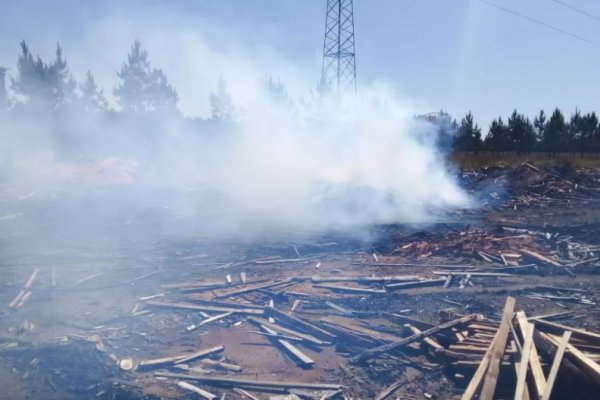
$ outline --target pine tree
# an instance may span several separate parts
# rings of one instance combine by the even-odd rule
[[[596,137],[598,130],[598,125],[599,123],[597,115],[594,112],[585,114],[582,118],[581,131],[582,133],[580,138],[579,149],[580,152],[590,152],[598,150],[598,143],[596,143]]]
[[[291,101],[288,95],[285,85],[280,81],[275,81],[270,77],[263,80],[263,86],[267,94],[273,101],[282,106],[287,107],[291,105]]]
[[[133,112],[135,113],[153,111],[172,111],[176,109],[178,100],[178,96],[175,90],[169,83],[165,75],[160,69],[152,68],[147,51],[143,49],[139,41],[135,40],[131,47],[127,61],[116,74],[122,82],[113,90],[113,92],[119,104],[125,112]]]
[[[560,110],[556,108],[549,119],[544,130],[543,141],[544,149],[551,153],[556,153],[563,150],[562,146],[566,135],[567,128],[565,121],[564,116]]]
[[[38,55],[35,60],[25,41],[21,41],[21,53],[18,58],[17,65],[17,77],[11,80],[11,88],[17,95],[34,109],[40,108],[54,110],[71,101],[75,98],[75,91],[76,83],[73,79],[67,66],[67,62],[62,53],[62,49],[58,43],[55,54],[55,58],[51,64],[45,64]]]
[[[75,91],[77,84],[70,74],[67,64],[67,60],[63,56],[61,47],[58,43],[55,53],[55,58],[48,68],[49,83],[53,93],[53,100],[57,106],[65,103],[72,102],[76,98]]]
[[[9,104],[9,101],[8,96],[6,91],[5,80],[6,73],[9,69],[2,67],[0,67],[0,110],[3,109],[7,108]]]
[[[471,111],[469,111],[467,115],[462,119],[457,133],[453,141],[453,148],[458,151],[478,151],[482,149],[481,129],[474,121]]]
[[[534,130],[528,118],[514,110],[508,120],[508,132],[511,144],[509,149],[520,153],[532,151],[535,146],[536,140]]]
[[[108,108],[108,104],[102,89],[98,88],[98,87],[92,74],[89,70],[86,75],[86,79],[83,84],[80,85],[81,96],[80,97],[80,103],[84,111],[91,112],[105,112]]]
[[[491,151],[508,151],[511,147],[511,139],[508,128],[503,121],[501,117],[498,117],[498,119],[492,121],[490,126],[489,131],[485,139],[485,148]]]
[[[217,91],[211,93],[209,98],[211,109],[211,119],[214,121],[230,121],[234,120],[235,116],[235,112],[232,99],[226,89],[225,84],[222,78],[220,78],[218,86]]]
[[[544,134],[544,130],[546,125],[546,121],[547,119],[544,110],[540,110],[539,114],[535,117],[533,123],[534,131],[536,138],[536,142],[539,146],[542,143]]]
[[[564,139],[565,143],[563,148],[572,151],[583,151],[584,139],[584,125],[583,127],[584,122],[581,113],[579,109],[576,109],[574,114],[571,115],[570,121],[568,125],[566,138]]]

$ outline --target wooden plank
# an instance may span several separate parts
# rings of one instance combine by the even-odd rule
[[[510,277],[515,275],[507,273],[484,272],[462,271],[433,271],[432,274],[437,275],[441,275],[445,276],[451,274],[455,276],[458,275],[464,275],[462,276],[470,275],[473,277]]]
[[[339,292],[359,294],[384,294],[387,292],[382,289],[373,289],[357,287],[339,286],[327,284],[313,284],[313,288],[321,288]]]
[[[248,392],[242,389],[238,388],[233,388],[233,391],[243,396],[242,397],[244,400],[246,397],[251,400],[261,400]]]
[[[396,283],[390,284],[385,285],[387,290],[397,290],[413,288],[420,287],[439,286],[443,286],[446,282],[446,278],[442,278],[438,279],[425,280],[416,282]]]
[[[509,323],[512,318],[512,316],[515,304],[515,299],[509,296],[506,301],[505,307],[503,313],[501,322],[493,344],[491,348],[491,358],[485,376],[479,400],[492,400],[495,390],[500,367],[506,348],[509,331]]]
[[[237,365],[220,361],[217,361],[206,358],[199,361],[203,364],[228,370],[235,372],[240,372],[242,371],[242,367]]]
[[[563,267],[563,265],[558,262],[551,259],[531,250],[523,248],[517,250],[535,259],[544,263],[559,267]]]
[[[450,328],[470,322],[476,318],[476,314],[471,314],[434,327],[417,334],[414,334],[406,338],[384,345],[371,349],[365,350],[357,356],[350,359],[354,363],[358,363],[363,362],[380,354],[391,351],[442,331]]]
[[[336,326],[340,326],[345,329],[352,331],[360,335],[377,340],[384,343],[393,341],[401,339],[401,337],[387,333],[378,331],[361,326],[356,325],[346,321],[343,322],[335,319],[324,317],[319,320],[325,323]]]
[[[519,362],[519,367],[517,377],[517,381],[514,400],[524,400],[525,398],[529,398],[526,385],[527,374],[529,363],[529,359],[533,342],[534,324],[529,323],[526,328],[527,332],[524,338],[523,349],[522,348],[521,358]]]
[[[213,292],[215,296],[214,298],[218,299],[230,297],[237,296],[262,289],[270,288],[274,287],[289,284],[294,280],[291,277],[282,281],[269,282],[260,284],[244,286],[238,289],[215,291]]]
[[[209,323],[212,322],[225,318],[232,315],[234,313],[230,311],[225,313],[210,317],[204,320],[197,324],[193,324],[187,327],[186,326],[186,331],[188,331],[189,332]]]
[[[544,392],[540,400],[550,400],[550,398],[552,391],[563,357],[571,336],[573,332],[569,331],[565,331],[562,337],[558,347],[557,352],[553,361]]]
[[[231,387],[234,386],[249,388],[255,388],[292,389],[333,390],[338,390],[342,389],[342,386],[338,384],[312,383],[296,382],[287,382],[282,380],[278,381],[258,380],[253,380],[238,378],[222,377],[198,375],[191,375],[175,373],[161,372],[155,372],[154,376],[203,382],[207,384],[220,385]]]
[[[178,302],[167,302],[149,301],[144,303],[144,306],[156,308],[177,309],[194,311],[217,312],[227,313],[228,312],[244,314],[259,315],[263,315],[264,311],[263,309],[249,308],[232,308],[213,306],[193,304]]]
[[[390,275],[388,276],[381,276],[377,277],[371,276],[368,277],[364,276],[331,276],[327,277],[321,276],[313,276],[310,280],[314,283],[341,282],[358,282],[375,283],[394,282],[411,281],[420,279],[420,277],[415,275],[408,275],[404,276],[400,275]]]
[[[435,350],[443,349],[443,345],[442,347],[437,341],[432,338],[426,336],[423,340],[428,346]],[[413,334],[417,334],[422,333],[422,331],[415,327],[409,324],[405,324],[404,326],[408,328]]]
[[[289,315],[273,307],[268,307],[266,310],[267,315],[288,325],[291,325],[303,331],[320,339],[327,341],[334,341],[336,337],[329,332],[313,324],[294,316]]]
[[[566,355],[568,359],[589,376],[596,382],[600,382],[600,365],[591,359],[571,344],[567,344],[567,351]],[[541,336],[548,341],[552,343],[556,346],[559,346],[559,342],[550,335],[549,335],[541,331]]]
[[[425,322],[409,317],[395,313],[390,313],[384,312],[382,315],[392,322],[401,325],[410,324],[416,327],[421,330],[426,330],[435,326],[429,323]]]
[[[474,398],[483,380],[485,374],[489,366],[492,354],[491,348],[492,349],[496,340],[496,336],[481,360],[477,369],[464,392],[461,398],[463,400],[470,400]]]
[[[289,328],[281,326],[263,319],[248,317],[248,321],[258,326],[263,325],[270,328],[282,333],[300,338],[306,341],[310,342],[319,346],[328,345],[332,343],[323,341],[311,335],[293,330]]]
[[[213,400],[217,398],[217,396],[213,394],[195,386],[187,382],[183,381],[178,381],[177,385],[182,388],[197,394],[204,398],[208,400]]]
[[[389,386],[380,392],[374,400],[384,400],[394,393],[397,389],[401,387],[403,383],[400,381],[398,381]]]
[[[25,302],[31,295],[30,289],[34,282],[39,272],[39,268],[36,268],[29,277],[28,279],[19,292],[9,305],[9,308],[18,308],[22,306]]]
[[[314,360],[307,356],[294,346],[287,340],[275,338],[274,341],[284,348],[300,366],[305,367],[310,367],[314,364]],[[263,325],[262,324],[261,329],[272,335],[277,333],[277,332]]]
[[[190,355],[180,359],[174,362],[174,364],[180,364],[189,362],[197,359],[214,353],[223,351],[224,350],[224,346],[220,345],[221,346],[217,346],[199,351]]]
[[[536,322],[544,331],[557,332],[572,331],[573,338],[581,339],[598,344],[600,343],[600,334],[582,329],[580,329],[557,323],[544,320],[545,319],[537,319]]]
[[[167,365],[175,364],[179,364],[194,360],[201,357],[217,352],[221,351],[225,348],[222,346],[217,346],[212,348],[201,350],[197,352],[190,355],[181,355],[172,357],[168,357],[156,359],[146,360],[140,361],[137,368],[141,370],[145,369],[149,369],[161,367]]]
[[[532,344],[529,356],[529,367],[534,380],[533,391],[537,398],[541,397],[545,389],[546,384],[546,380],[540,361],[536,346],[533,342]],[[522,337],[525,337],[527,333],[528,319],[524,311],[517,311],[516,317]]]

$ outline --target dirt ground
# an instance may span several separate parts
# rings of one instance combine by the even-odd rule
[[[250,332],[259,330],[238,312],[189,332],[185,328],[206,318],[197,311],[149,307],[150,302],[170,301],[203,304],[224,289],[186,293],[169,285],[203,282],[224,283],[228,274],[237,285],[243,271],[249,283],[298,278],[283,288],[269,288],[218,300],[241,306],[273,306],[295,313],[310,322],[326,317],[341,323],[356,324],[398,337],[406,336],[403,326],[385,317],[387,312],[438,325],[442,311],[459,315],[477,313],[498,321],[507,296],[516,297],[517,308],[529,316],[572,311],[561,323],[600,332],[600,287],[599,262],[593,261],[568,273],[524,258],[519,265],[531,265],[526,272],[519,269],[505,277],[472,277],[472,285],[433,286],[378,293],[351,293],[319,287],[308,279],[313,276],[398,276],[415,275],[422,279],[440,278],[433,272],[457,265],[486,268],[498,263],[479,254],[478,246],[493,238],[511,236],[502,227],[540,232],[584,244],[590,248],[585,260],[592,259],[600,241],[600,172],[554,171],[559,178],[511,168],[468,172],[461,177],[463,186],[477,199],[477,207],[443,213],[430,223],[418,225],[399,224],[370,227],[368,239],[338,232],[319,233],[275,232],[255,240],[234,238],[214,240],[207,233],[185,220],[175,222],[187,227],[186,234],[175,233],[169,210],[148,206],[130,209],[126,214],[102,208],[102,198],[114,193],[74,195],[60,193],[50,197],[28,196],[5,189],[0,210],[0,370],[0,399],[121,399],[198,398],[178,387],[175,380],[155,376],[154,371],[122,370],[118,361],[129,358],[135,362],[189,353],[221,344],[225,349],[214,359],[237,365],[241,372],[209,370],[209,374],[247,379],[341,384],[345,398],[371,399],[393,382],[403,383],[390,399],[459,399],[466,382],[457,380],[453,369],[417,345],[407,347],[396,357],[378,359],[364,366],[351,363],[351,346],[304,346],[300,349],[315,362],[311,367],[300,368],[267,337]],[[584,299],[536,297],[540,287],[561,287],[585,291]],[[8,308],[35,269],[39,269],[28,299],[19,308]],[[198,385],[216,394],[236,399],[245,397],[229,389]],[[526,242],[536,249],[554,255],[547,238]],[[567,398],[568,389],[559,384],[552,399]],[[327,305],[326,301],[353,312],[350,316]],[[254,391],[256,398],[267,399],[276,394]],[[90,218],[91,211],[102,218]],[[340,286],[357,287],[352,282]]]

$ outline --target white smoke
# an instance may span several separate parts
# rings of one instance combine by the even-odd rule
[[[469,200],[456,184],[435,144],[435,126],[414,117],[421,109],[394,93],[390,86],[380,82],[359,87],[357,93],[321,98],[311,93],[309,82],[316,82],[314,71],[303,71],[275,52],[262,50],[254,57],[231,46],[223,46],[223,51],[211,48],[201,33],[172,25],[139,30],[114,19],[104,25],[94,25],[95,31],[83,36],[83,47],[102,49],[101,32],[122,33],[124,37],[140,37],[154,65],[161,67],[180,93],[189,115],[197,96],[207,99],[209,91],[215,89],[219,76],[223,77],[232,96],[237,115],[235,123],[205,127],[166,116],[150,116],[146,125],[131,123],[106,123],[73,114],[60,121],[61,126],[82,127],[77,147],[67,153],[77,155],[64,159],[64,149],[74,144],[48,132],[53,121],[33,118],[26,127],[7,120],[0,121],[3,139],[4,179],[27,187],[24,191],[64,193],[101,188],[135,188],[140,198],[128,198],[127,205],[154,201],[157,206],[168,206],[178,217],[207,225],[216,234],[249,227],[253,230],[311,228],[322,229],[351,229],[369,224],[430,221],[440,212],[469,205]],[[276,100],[260,81],[263,76],[272,76],[285,82],[290,92],[288,101]],[[66,55],[77,77],[82,76],[83,59],[78,58],[78,43],[63,43]],[[108,65],[98,58],[92,62],[103,72],[99,81],[110,87],[106,71],[116,71],[120,66],[112,51]],[[182,43],[195,51],[174,53],[172,42]],[[157,134],[147,135],[144,131],[149,124]],[[211,61],[217,64],[219,75],[208,65]],[[167,32],[172,41],[159,40]],[[148,196],[148,192],[158,192],[162,195]],[[115,208],[121,207],[115,195]]]

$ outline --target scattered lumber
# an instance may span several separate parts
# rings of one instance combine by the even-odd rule
[[[314,364],[314,360],[307,356],[285,339],[274,337],[276,338],[272,338],[274,342],[279,344],[283,348],[284,348],[296,363],[302,367],[306,368],[310,368]],[[261,324],[261,328],[268,334],[277,336],[277,332]]]
[[[515,395],[515,400],[520,400],[529,399],[529,394],[528,389],[526,386],[527,373],[529,364],[529,359],[533,342],[533,336],[535,328],[533,324],[528,323],[525,336],[520,359],[517,368],[517,381]]]
[[[469,275],[473,277],[510,277],[515,275],[507,273],[489,272],[464,271],[432,271],[432,274],[437,275],[443,275],[445,276],[450,274],[453,275]]]
[[[230,316],[233,315],[233,311],[231,311],[211,317],[207,318],[204,320],[197,324],[193,324],[187,327],[185,330],[189,332],[198,328],[211,322],[217,321]]]
[[[600,382],[600,365],[592,360],[586,355],[571,344],[567,344],[567,358],[572,361],[575,365],[583,371],[589,376],[596,382]],[[560,346],[560,341],[545,333],[541,331],[540,335],[545,339],[556,346],[556,347]]]
[[[443,286],[446,282],[446,277],[440,279],[422,280],[417,282],[395,283],[385,285],[385,288],[389,291],[413,288],[420,287],[439,286]]]
[[[301,330],[322,340],[331,342],[335,340],[336,336],[332,334],[324,329],[321,328],[300,318],[287,314],[279,310],[274,307],[268,307],[266,310],[266,314],[271,317],[287,325],[289,325]]]
[[[529,365],[534,381],[534,392],[536,397],[540,397],[545,390],[546,382],[545,376],[541,365],[535,343],[532,342],[529,356],[528,357]],[[526,337],[528,333],[528,319],[523,311],[517,311],[516,316],[522,337]]]
[[[203,364],[210,366],[216,367],[235,372],[241,372],[243,368],[239,366],[234,364],[222,362],[223,361],[217,361],[206,358],[199,361]]]
[[[373,289],[357,287],[340,286],[324,284],[313,284],[313,287],[318,288],[328,289],[333,291],[340,292],[358,294],[385,294],[387,291],[380,289]]]
[[[541,327],[539,329],[555,333],[561,333],[565,331],[571,331],[573,338],[580,339],[596,344],[600,344],[600,334],[589,331],[568,326],[564,325],[554,322],[547,321],[541,318],[536,320],[536,324]]]
[[[372,283],[400,282],[407,281],[411,281],[420,279],[420,277],[415,275],[390,275],[388,276],[378,276],[380,277],[372,276],[332,276],[328,277],[318,276],[313,276],[310,280],[314,283],[339,282],[349,282]]]
[[[471,314],[443,324],[439,325],[417,334],[414,334],[406,338],[372,349],[366,350],[357,356],[352,358],[350,362],[357,363],[361,363],[380,354],[391,351],[424,338],[432,335],[436,333],[456,326],[463,325],[477,318],[476,314]]]
[[[470,400],[474,398],[482,385],[487,379],[488,383],[486,390],[486,398],[490,399],[495,389],[497,374],[500,368],[500,364],[502,360],[508,336],[510,318],[511,320],[515,301],[513,297],[509,297],[506,302],[501,324],[503,330],[498,329],[488,349],[484,355],[478,368],[469,383],[465,391],[462,396],[462,400]],[[496,366],[491,372],[488,379],[488,374],[489,368],[493,361]]]
[[[330,342],[321,340],[311,335],[293,330],[268,321],[263,319],[248,317],[248,321],[258,326],[263,325],[274,330],[290,336],[300,338],[306,341],[314,344],[320,346],[332,344]]]
[[[552,391],[563,357],[571,336],[572,332],[570,331],[565,331],[558,346],[558,349],[553,362],[551,368],[543,395],[541,396],[541,400],[550,400],[550,398]]]
[[[281,281],[269,282],[259,284],[251,285],[244,286],[238,289],[225,290],[219,291],[214,291],[214,297],[218,299],[230,297],[237,296],[255,291],[284,285],[289,284],[293,282],[293,278],[289,278]]]
[[[180,381],[176,384],[182,388],[197,394],[204,398],[208,400],[213,400],[219,397],[215,395],[189,383],[184,381]]]
[[[152,369],[162,367],[168,365],[172,365],[186,363],[208,355],[223,351],[225,347],[221,346],[218,346],[207,349],[203,349],[190,355],[181,355],[172,357],[168,357],[156,359],[146,360],[140,361],[138,365],[138,369],[143,370]]]
[[[276,381],[262,380],[253,380],[237,378],[194,375],[181,374],[177,373],[159,372],[154,372],[155,376],[178,379],[202,382],[208,384],[231,387],[241,387],[250,389],[255,388],[264,388],[285,390],[294,389],[329,390],[337,391],[344,388],[340,385],[336,384],[312,383]]]
[[[389,386],[379,393],[375,399],[376,400],[384,400],[386,399],[394,393],[397,389],[401,387],[403,383],[399,381],[398,381]]]
[[[143,304],[147,307],[169,309],[174,309],[194,311],[231,313],[235,313],[255,315],[263,315],[264,310],[255,308],[232,308],[215,306],[192,304],[177,302],[165,302],[149,301]]]
[[[31,295],[30,289],[34,282],[39,272],[39,268],[36,268],[29,277],[18,294],[11,302],[9,305],[9,308],[20,308]]]
[[[564,267],[562,264],[549,258],[542,255],[534,251],[524,248],[520,248],[519,251],[535,259],[544,263],[558,267]]]

